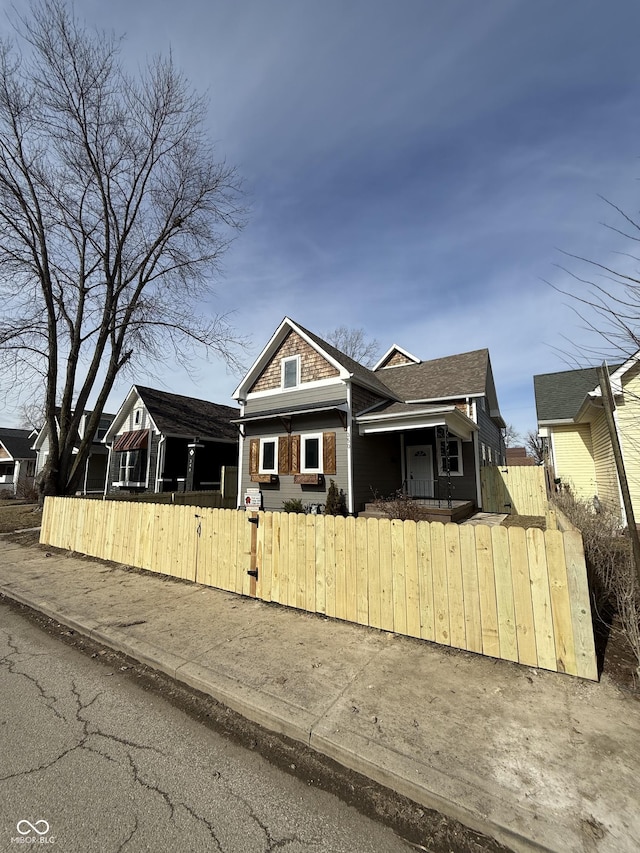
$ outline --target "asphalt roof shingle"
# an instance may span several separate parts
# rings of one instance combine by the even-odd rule
[[[538,422],[568,420],[575,418],[587,394],[595,389],[599,384],[597,368],[584,368],[580,369],[537,375],[533,376],[537,416]],[[616,371],[620,365],[609,366],[610,375]]]
[[[30,437],[33,431],[26,429],[0,428],[0,440],[13,459],[36,459],[36,452],[30,449],[34,439]]]
[[[237,429],[230,421],[239,417],[241,411],[237,408],[162,391],[142,386],[136,385],[137,390],[144,404],[157,427],[163,434],[216,439],[237,439],[238,435]]]
[[[377,374],[392,391],[403,400],[432,400],[462,397],[472,394],[482,394],[486,393],[489,356],[487,348],[414,364],[403,365],[379,370]]]

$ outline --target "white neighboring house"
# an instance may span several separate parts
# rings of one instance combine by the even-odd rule
[[[108,450],[102,441],[109,427],[115,416],[113,414],[103,413],[88,457],[86,462],[83,476],[77,490],[78,494],[104,493],[107,472]],[[36,468],[36,477],[43,469],[49,454],[49,431],[46,424],[38,433],[33,444],[33,449],[37,455]],[[78,432],[78,445],[84,434],[86,424],[91,412],[85,410],[80,421]],[[77,453],[76,447],[73,453]]]
[[[31,447],[35,431],[26,429],[0,428],[0,491],[9,491],[15,495],[20,495],[23,490],[33,488],[36,462],[36,454]]]

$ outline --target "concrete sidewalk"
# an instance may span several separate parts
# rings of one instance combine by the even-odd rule
[[[623,853],[640,850],[640,814],[636,781],[640,758],[640,702],[607,683],[596,684],[457,651],[142,572],[19,546],[0,539],[0,592],[208,694],[253,721],[302,742],[419,803],[447,814],[517,850],[604,851]]]

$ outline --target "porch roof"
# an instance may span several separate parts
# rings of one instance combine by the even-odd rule
[[[357,416],[356,420],[361,435],[376,433],[419,429],[446,425],[450,433],[464,440],[469,440],[474,432],[478,430],[478,426],[454,405],[432,405],[401,403],[394,402]]]
[[[290,417],[297,415],[323,413],[329,411],[338,410],[346,413],[346,405],[344,399],[340,399],[333,401],[328,401],[319,407],[317,403],[301,404],[294,408],[288,407],[265,410],[233,419],[231,423],[240,424],[277,418]]]

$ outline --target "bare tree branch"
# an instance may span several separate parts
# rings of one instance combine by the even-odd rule
[[[0,41],[0,262],[3,271],[0,288],[4,308],[0,334],[0,360],[34,376],[45,377],[44,411],[51,436],[50,471],[44,489],[49,493],[69,493],[75,489],[74,474],[85,461],[105,403],[119,372],[150,362],[154,365],[172,355],[185,365],[199,355],[220,357],[236,368],[246,341],[232,329],[227,317],[205,317],[201,302],[212,293],[212,280],[234,232],[242,226],[241,185],[236,170],[217,158],[203,128],[206,105],[168,58],[154,57],[136,80],[124,70],[119,53],[120,42],[113,34],[90,31],[63,0],[39,0],[15,20],[15,41]],[[78,425],[90,399],[96,400],[81,443],[78,439]]]

